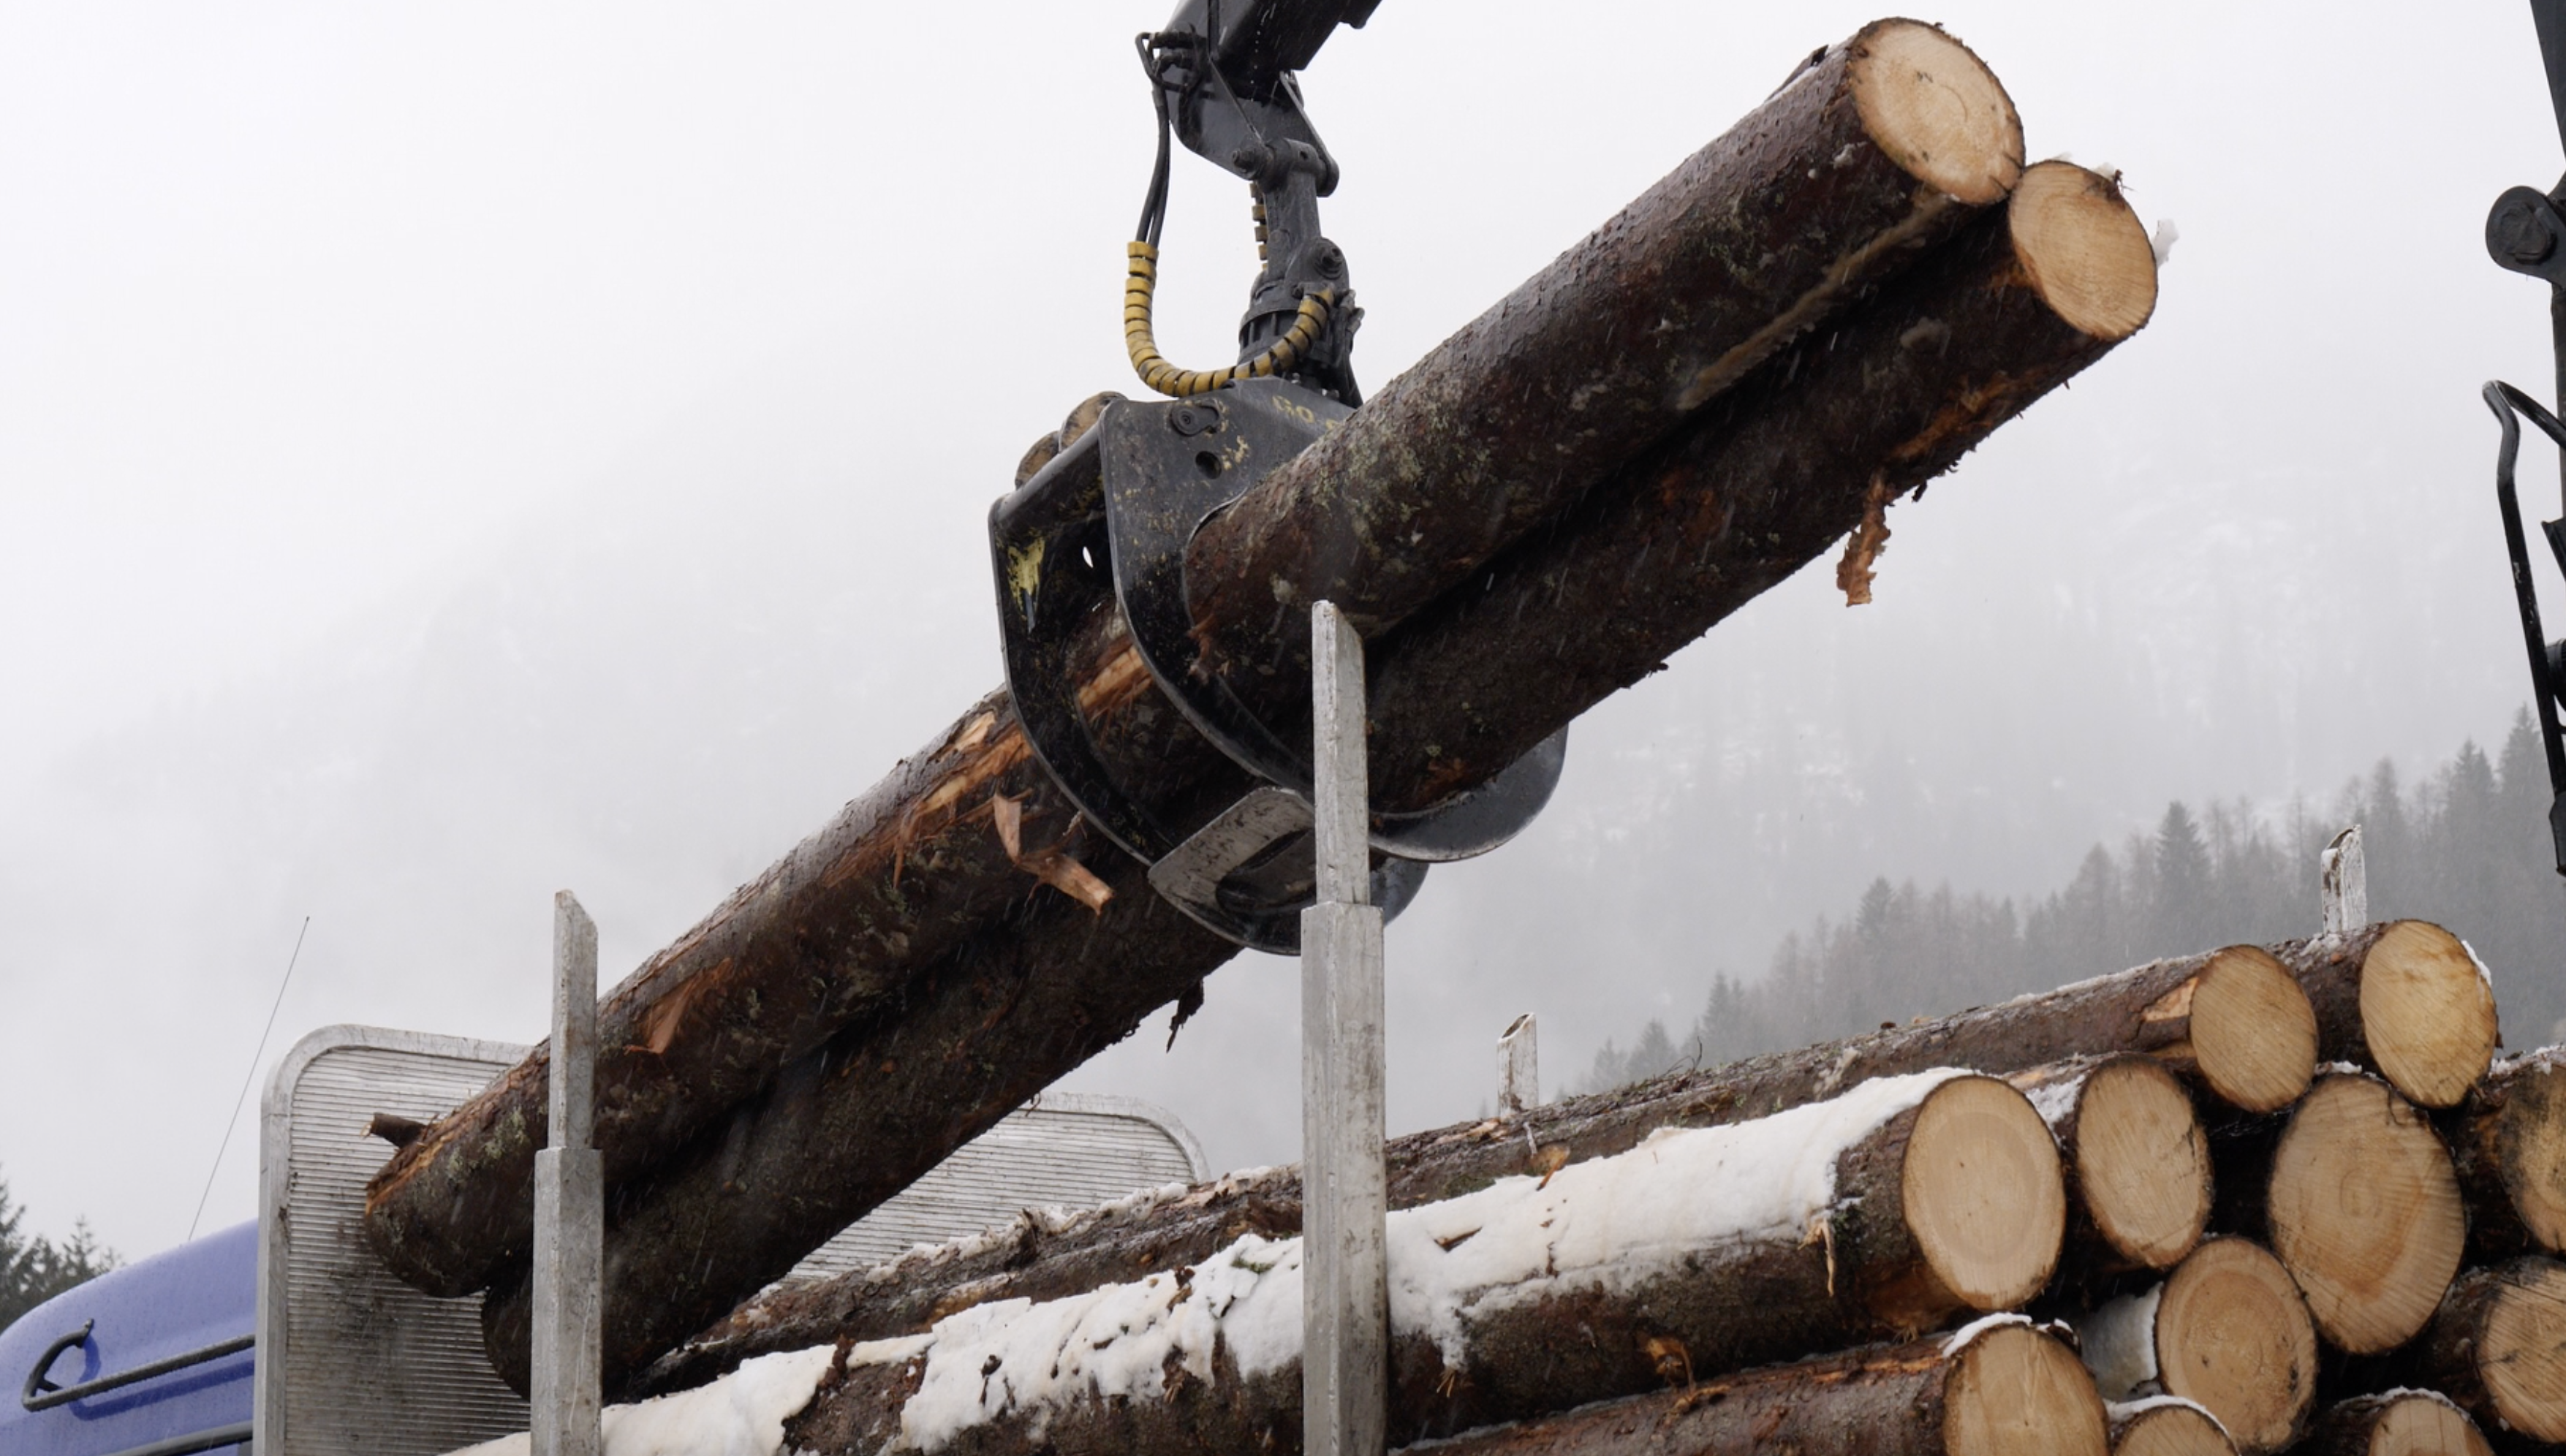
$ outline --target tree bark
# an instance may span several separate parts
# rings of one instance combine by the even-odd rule
[[[1019,903],[1022,912],[941,964],[936,979],[793,1073],[813,1090],[786,1114],[756,1101],[619,1196],[608,1256],[627,1289],[608,1289],[608,1342],[630,1372],[703,1327],[1141,1018],[1189,990],[1231,951],[1153,907],[1139,873],[1102,860],[1095,867],[1117,897],[1101,917],[1059,896]],[[2058,163],[2032,168],[2005,214],[1984,218],[1833,336],[1805,341],[1743,387],[1762,402],[1691,435],[1622,489],[1633,510],[1599,515],[1597,549],[1623,552],[1697,609],[1678,616],[1658,606],[1662,655],[1778,580],[1790,552],[1805,561],[1879,505],[1882,490],[1924,478],[2110,346],[2053,308],[2028,250],[2105,254],[2103,267],[2072,270],[2080,284],[2108,276],[2153,296],[2153,265],[2138,221],[2102,179]],[[1460,745],[1491,701],[1515,694],[1555,729],[1594,701],[1527,687],[1557,637],[1618,631],[1609,600],[1583,608],[1538,571],[1502,571],[1503,583],[1465,585],[1459,637],[1385,638],[1374,653],[1375,803],[1397,799],[1398,778],[1384,780],[1381,746],[1439,734]],[[1145,740],[1160,773],[1192,751],[1112,704],[1158,700],[1136,670],[1091,733],[1109,757]],[[1513,645],[1476,639],[1485,603],[1520,603],[1523,619]],[[1716,531],[1689,508],[1670,517],[1651,491],[1677,486],[1728,506]],[[407,1217],[418,1205],[380,1184],[369,1221]],[[1928,369],[1908,344],[1925,323],[1948,332]],[[2135,328],[2144,311],[2119,296],[2107,327]],[[2198,1020],[2198,1011],[2160,1007],[2159,1034]],[[889,1062],[905,1069],[899,1078],[847,1073]],[[2080,292],[2065,303],[2090,319],[2099,306]],[[1457,676],[1444,651],[1469,654],[1469,673]],[[1704,566],[1742,559],[1756,570],[1725,573]],[[734,1188],[753,1188],[757,1209],[746,1215]],[[1539,544],[1536,558],[1569,547],[1563,536]],[[735,1165],[760,1168],[756,1181],[731,1175]],[[1118,640],[1100,623],[1099,651]],[[1625,591],[1623,573],[1596,590]]]
[[[2470,1414],[2494,1443],[2509,1446],[2520,1440],[2549,1443],[2566,1441],[2566,1264],[2533,1255],[2469,1273],[2452,1286],[2411,1354],[2414,1379],[2442,1392]]]
[[[1385,1151],[1392,1207],[1409,1207],[1469,1193],[1507,1175],[1542,1171],[1553,1157],[1572,1164],[1629,1150],[1661,1127],[1725,1125],[1807,1103],[1875,1078],[1955,1065],[2008,1075],[2071,1058],[2133,1050],[2195,1067],[2193,1025],[2221,1028],[2200,1039],[2231,1084],[2279,1088],[2293,1077],[2273,1074],[2275,1046],[2302,1087],[2314,1055],[2314,1042],[2280,1017],[2280,1035],[2257,1042],[2251,1028],[2276,1024],[2260,1009],[2296,988],[2271,956],[2231,950],[2161,961],[2004,1004],[1527,1109],[1523,1114],[1393,1138]],[[1299,1231],[1301,1192],[1296,1168],[1204,1184],[1175,1202],[1085,1213],[1058,1228],[1026,1222],[1011,1241],[901,1260],[898,1265],[762,1295],[689,1340],[633,1388],[651,1393],[703,1383],[753,1355],[849,1337],[871,1339],[915,1333],[953,1311],[997,1298],[1051,1299],[1198,1261],[1248,1231],[1278,1237]],[[835,1135],[857,1136],[853,1120],[779,1154],[779,1159],[831,1158]],[[494,1323],[521,1329],[523,1292],[493,1294]]]
[[[2178,1398],[2159,1398],[2108,1406],[2113,1456],[2235,1456],[2236,1448],[2219,1423],[2201,1407]]]
[[[1683,1132],[1621,1157],[1393,1216],[1393,1298],[1389,1430],[1400,1444],[1717,1376],[1730,1370],[1933,1326],[1963,1311],[2023,1298],[2039,1285],[2060,1229],[2056,1169],[2009,1177],[2048,1154],[2046,1131],[2018,1093],[1992,1079],[1960,1075],[1855,1138],[1832,1158],[1834,1189],[1824,1203],[1769,1227],[1758,1213],[1731,1224],[1710,1169],[1769,1166],[1767,1155],[1811,1139],[1832,1148],[1832,1106],[1738,1127]],[[939,1324],[905,1364],[854,1368],[796,1422],[795,1449],[870,1452],[941,1420],[932,1438],[948,1450],[1204,1451],[1298,1448],[1300,1249],[1249,1238],[1200,1265],[1040,1306],[989,1305]],[[1658,1219],[1666,1194],[1680,1194],[1704,1223],[1676,1230]]]
[[[2332,1405],[2322,1414],[2303,1449],[2310,1456],[2494,1456],[2484,1435],[2466,1413],[2436,1391],[2403,1390],[2387,1393],[2352,1397]]]
[[[2318,1369],[2318,1335],[2288,1271],[2268,1252],[2248,1240],[2224,1235],[2204,1241],[2157,1288],[2100,1306],[2076,1321],[2083,1356],[2105,1397],[2119,1401],[2164,1393],[2194,1402],[2215,1417],[2238,1452],[2264,1454],[2285,1448],[2299,1435],[2313,1406]]]
[[[1781,349],[1917,258],[2014,185],[2022,162],[2019,124],[2001,87],[1965,49],[1931,28],[1893,20],[1828,51],[1720,139],[1389,387],[1312,456],[1287,464],[1201,533],[1188,555],[1196,620],[1255,676],[1274,672],[1273,637],[1305,660],[1307,644],[1281,631],[1274,590],[1324,589],[1377,631],[1466,577],[1507,541],[1577,500]],[[845,1027],[897,1004],[928,966],[1010,911],[1037,883],[985,823],[995,797],[1023,804],[1026,843],[1103,854],[1031,757],[1001,691],[983,699],[942,736],[617,987],[602,1008],[596,1131],[611,1184],[638,1177]],[[393,1273],[434,1295],[468,1294],[531,1246],[531,1155],[543,1142],[545,1057],[542,1050],[391,1159],[370,1187],[369,1234]],[[1106,739],[1140,759],[1164,789],[1232,772],[1197,741],[1170,762],[1152,753],[1178,725],[1128,650],[1098,664],[1082,692]],[[1244,606],[1221,595],[1245,582]],[[1237,658],[1249,638],[1269,648]]]
[[[2446,1123],[2447,1138],[2470,1217],[2470,1261],[2488,1265],[2525,1254],[2555,1254],[2566,1248],[2566,1051],[2553,1047],[2496,1064]]]
[[[2402,920],[2375,924],[2349,935],[2300,941],[2285,958],[2317,1011],[2321,1060],[2347,1062],[2381,1075],[2414,1104],[2434,1109],[2455,1106],[2486,1071],[2501,1040],[2494,994],[2485,974],[2465,945],[2449,931],[2424,920]]]

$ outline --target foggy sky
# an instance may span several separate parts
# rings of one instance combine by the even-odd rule
[[[982,521],[1026,444],[1099,387],[1137,392],[1119,346],[1121,259],[1151,158],[1152,115],[1129,41],[1167,7],[1026,2],[950,7],[0,6],[0,1169],[46,1233],[85,1213],[128,1257],[182,1238],[302,918],[313,926],[263,1064],[315,1027],[351,1021],[525,1041],[542,1032],[550,891],[571,886],[597,916],[610,980],[687,927],[999,679]],[[2162,5],[2142,12],[1979,0],[1934,12],[1996,70],[2024,115],[2030,151],[2125,169],[2134,205],[2181,230],[2151,327],[1893,516],[1876,606],[1848,612],[1821,563],[1579,723],[1561,796],[1517,846],[1434,876],[1391,936],[1393,1127],[1471,1116],[1493,1095],[1492,1038],[1517,1011],[1537,1011],[1553,1089],[1652,1013],[1689,1019],[1713,968],[1760,972],[1776,938],[1884,873],[2014,895],[2041,892],[2176,797],[2327,795],[2385,753],[2413,770],[2501,731],[2525,693],[2488,486],[2493,437],[2477,383],[2549,377],[2541,291],[2485,261],[2479,229],[2496,192],[2555,174],[2560,146],[2524,8]],[[1376,386],[1587,232],[1874,11],[1851,6],[1387,0],[1369,28],[1332,39],[1304,89],[1346,180],[1322,208],[1368,309],[1357,367]],[[1155,1025],[1070,1080],[1173,1106],[1223,1167],[1297,1156],[1295,968],[1243,956],[1169,1053]],[[1253,260],[1241,187],[1178,155],[1158,335],[1178,363],[1223,359]],[[214,1184],[206,1228],[252,1214],[256,1091]]]

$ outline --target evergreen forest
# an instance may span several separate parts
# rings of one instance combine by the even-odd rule
[[[2323,810],[2299,798],[2274,814],[2242,802],[2171,803],[2152,832],[2092,848],[2066,884],[2029,902],[1877,878],[1843,919],[1824,918],[1782,940],[1763,975],[1749,980],[1713,969],[1688,1027],[1652,1020],[1626,1047],[1610,1041],[1596,1056],[1582,1090],[1608,1089],[1671,1072],[1857,1034],[1888,1023],[1939,1015],[2177,955],[2239,942],[2265,943],[2313,934],[2319,921],[2319,852],[2343,825],[2362,826],[2371,919],[2425,918],[2464,937],[2496,978],[2506,1046],[2519,1051],[2566,1038],[2566,886],[2553,869],[2547,821],[2551,797],[2537,733],[2523,710],[2492,759],[2471,740],[2420,781],[2406,784],[2390,761],[2345,786]]]

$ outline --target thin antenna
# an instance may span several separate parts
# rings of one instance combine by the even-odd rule
[[[309,927],[311,916],[306,915],[268,1018],[229,1119],[226,1123],[221,1142],[186,1238],[191,1241],[194,1237],[234,1126],[270,1035]]]

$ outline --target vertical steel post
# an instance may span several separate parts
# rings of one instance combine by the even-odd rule
[[[530,1402],[532,1456],[601,1456],[602,1155],[593,1147],[597,927],[568,890],[556,894],[553,957],[553,1023],[550,1047],[548,1145],[536,1154],[533,1342]]]
[[[1527,1013],[1514,1020],[1499,1037],[1497,1046],[1499,1081],[1497,1110],[1500,1115],[1516,1114],[1540,1103],[1537,1052],[1537,1020],[1533,1014]]]
[[[1302,914],[1304,1164],[1304,1451],[1307,1456],[1381,1456],[1386,1438],[1388,1314],[1385,1240],[1384,950],[1382,913],[1371,903],[1364,642],[1333,603],[1321,601],[1312,608],[1317,902]]]

